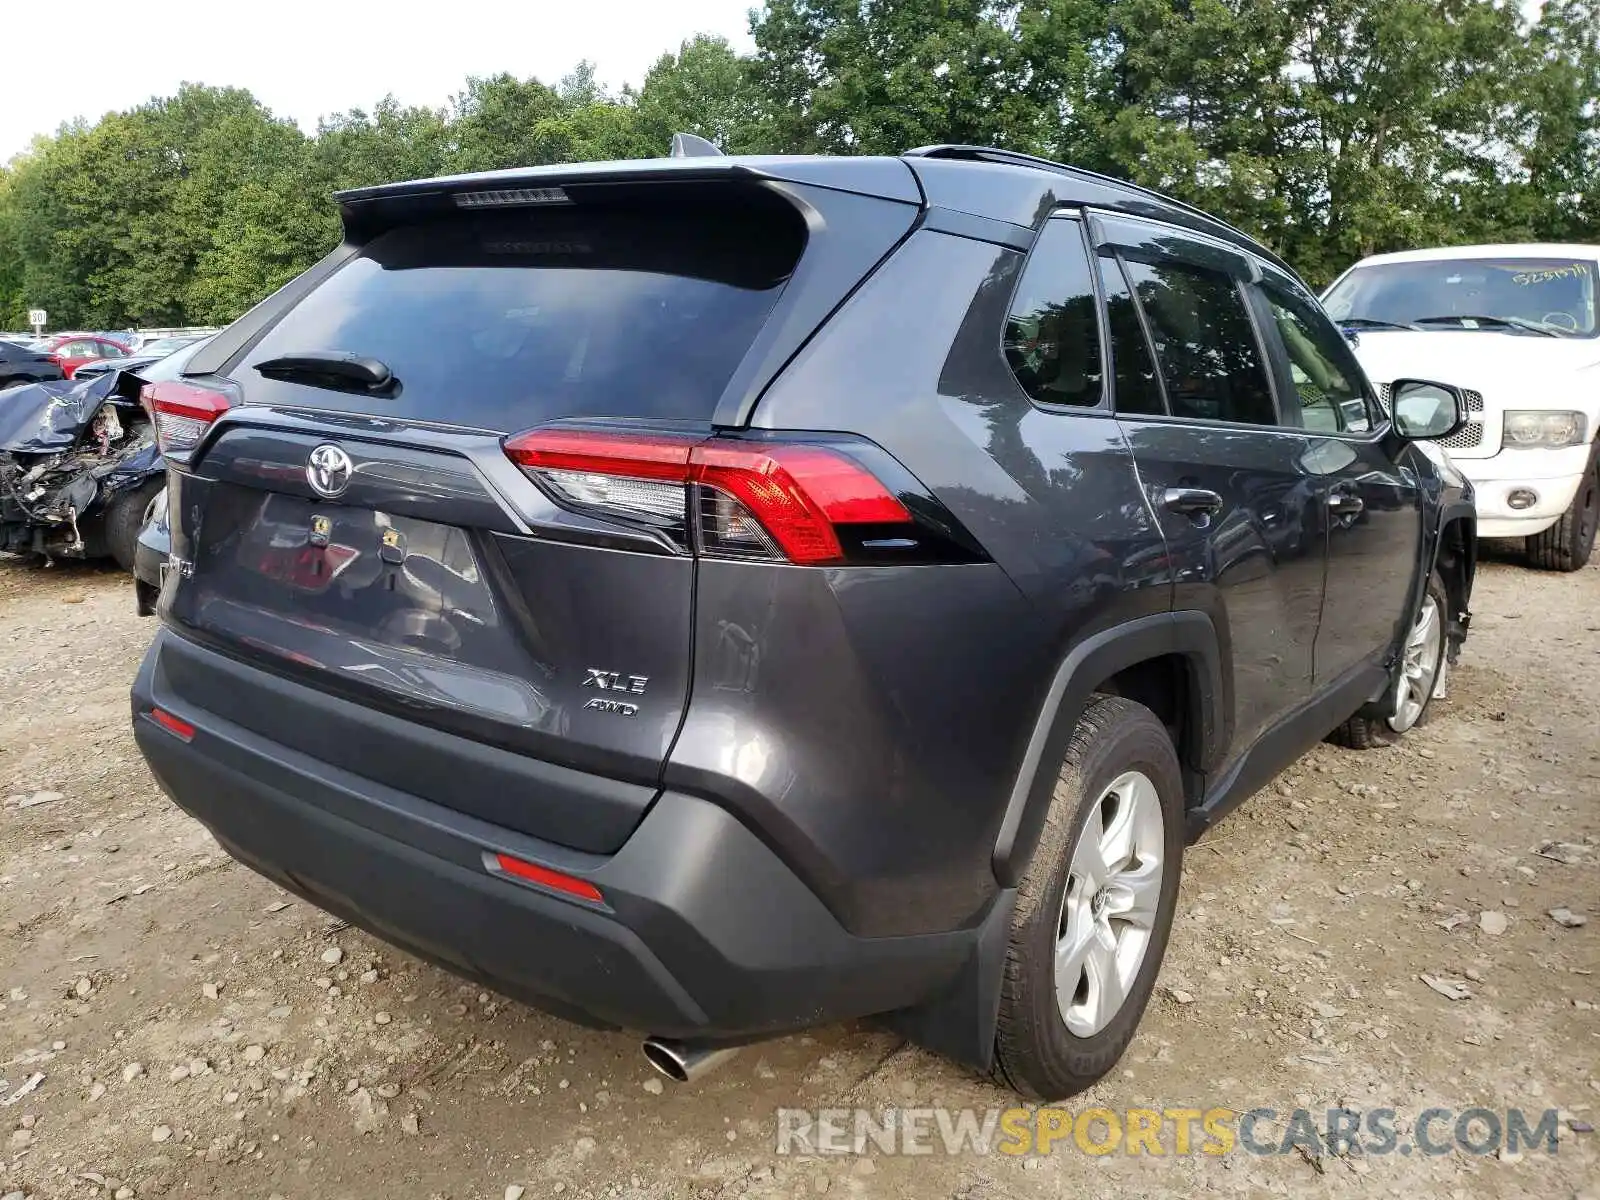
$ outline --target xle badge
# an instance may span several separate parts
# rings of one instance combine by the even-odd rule
[[[649,677],[629,675],[593,668],[586,668],[586,676],[581,686],[606,691],[617,691],[640,695],[645,693]],[[585,702],[583,709],[628,717],[635,717],[639,710],[636,704],[619,700],[596,697]]]

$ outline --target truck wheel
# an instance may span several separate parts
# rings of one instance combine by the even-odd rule
[[[1331,732],[1327,740],[1346,749],[1365,750],[1388,745],[1429,719],[1434,696],[1443,694],[1445,676],[1448,669],[1448,638],[1449,600],[1442,580],[1436,571],[1430,578],[1421,610],[1408,635],[1403,650],[1404,661],[1398,682],[1395,714],[1388,718],[1373,718],[1357,713]]]
[[[1151,994],[1167,942],[1177,898],[1184,837],[1184,803],[1177,756],[1166,728],[1150,709],[1120,697],[1096,695],[1078,722],[1062,763],[1041,837],[1019,887],[1004,972],[996,1038],[996,1079],[1026,1096],[1057,1100],[1085,1090],[1114,1066],[1131,1040]]]
[[[138,540],[154,500],[165,485],[165,479],[159,476],[124,492],[109,504],[104,521],[105,545],[111,556],[123,570],[133,571]]]
[[[1597,528],[1600,528],[1600,445],[1591,454],[1587,470],[1570,505],[1554,525],[1542,532],[1525,538],[1525,551],[1530,564],[1539,569],[1566,572],[1578,571],[1588,563],[1595,545]]]

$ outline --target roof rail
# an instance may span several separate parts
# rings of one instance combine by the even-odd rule
[[[1260,245],[1257,240],[1202,209],[1145,186],[1087,169],[1024,153],[992,147],[957,144],[939,144],[915,148],[904,152],[902,157],[919,157],[995,163],[1029,167],[1101,182],[1151,197],[1245,238],[1255,245]],[[1268,249],[1267,254],[1276,261],[1279,257]]]

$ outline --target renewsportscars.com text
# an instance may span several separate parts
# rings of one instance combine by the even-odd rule
[[[1303,1152],[1314,1155],[1359,1156],[1473,1154],[1558,1152],[1559,1113],[1554,1109],[1541,1110],[1431,1107],[1407,1114],[1391,1108],[1361,1110],[1192,1107],[1069,1110],[1056,1107],[1004,1109],[899,1108],[879,1110],[837,1108],[776,1110],[776,1150],[778,1154],[863,1155],[1001,1154],[1014,1156],[1065,1153],[1167,1156],[1251,1154],[1266,1157]]]

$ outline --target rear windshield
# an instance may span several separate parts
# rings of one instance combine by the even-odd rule
[[[725,187],[728,196],[654,208],[537,207],[450,217],[384,232],[295,307],[230,372],[251,401],[427,420],[508,432],[569,416],[624,416],[707,421],[722,390],[759,331],[802,251],[804,232],[798,213],[776,197]],[[332,349],[380,359],[398,380],[397,390],[380,397],[264,378],[253,366],[279,356]]]

